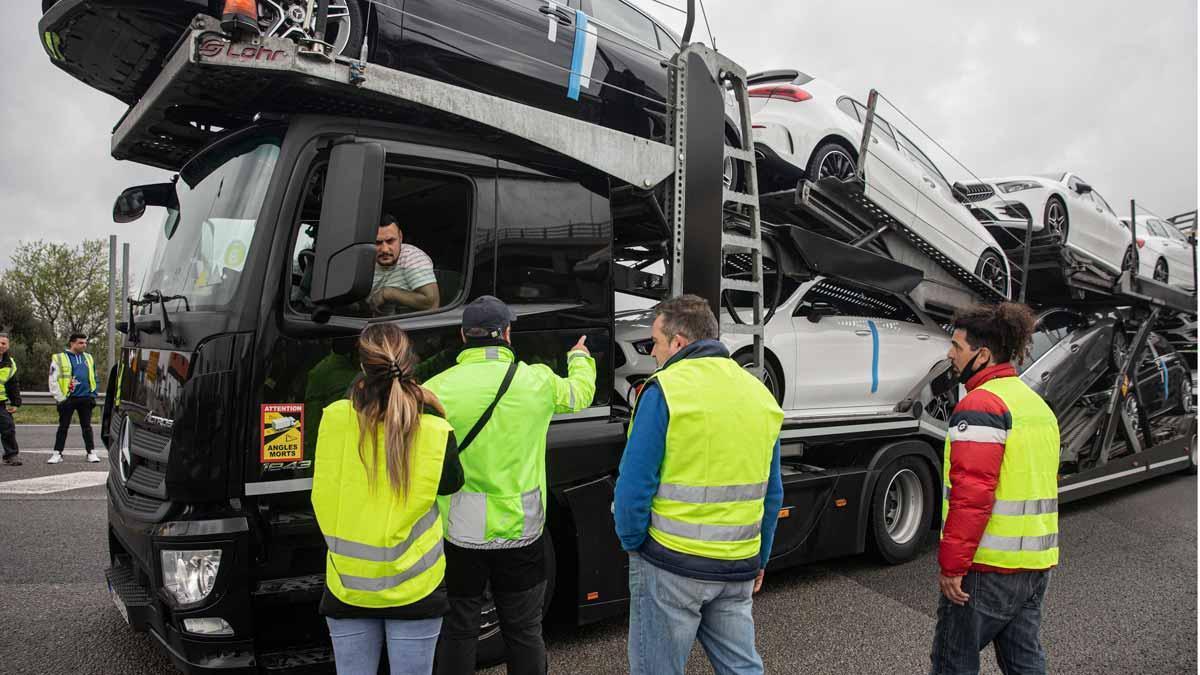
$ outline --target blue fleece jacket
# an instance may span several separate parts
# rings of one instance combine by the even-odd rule
[[[769,560],[783,495],[780,462],[780,446],[778,438],[774,447],[764,509],[759,556],[743,561],[721,561],[684,554],[665,548],[648,536],[651,502],[658,489],[669,416],[667,402],[656,382],[652,382],[640,393],[630,435],[620,464],[614,499],[614,515],[616,530],[624,550],[639,552],[652,564],[689,577],[713,580],[741,580],[753,577]],[[674,356],[666,365],[688,358],[729,357],[729,351],[717,340],[704,340],[693,343]]]

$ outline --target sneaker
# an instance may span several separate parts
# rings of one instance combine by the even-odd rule
[[[53,452],[47,462],[49,464],[57,464],[63,462],[63,458],[62,453],[58,452]]]
[[[87,453],[87,461],[90,463],[98,463],[101,461],[99,457],[94,450]]]
[[[24,463],[21,460],[14,456],[12,457],[6,457],[2,460],[4,464],[10,466],[20,466]]]

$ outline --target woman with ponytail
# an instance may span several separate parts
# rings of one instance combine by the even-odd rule
[[[393,324],[375,324],[364,330],[358,341],[362,374],[351,387],[350,397],[325,407],[318,432],[312,502],[327,548],[326,587],[320,608],[329,625],[339,675],[375,675],[386,639],[391,674],[430,674],[442,617],[448,609],[444,580],[443,528],[435,497],[457,492],[464,483],[453,430],[437,397],[414,380],[416,361],[406,334]]]

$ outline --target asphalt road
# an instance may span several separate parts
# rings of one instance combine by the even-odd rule
[[[1045,610],[1043,637],[1053,673],[1196,673],[1197,663],[1197,483],[1194,477],[1175,474],[1062,508],[1062,561],[1052,580]],[[101,574],[106,563],[105,508],[102,484],[41,494],[16,494],[11,481],[101,471],[107,464],[87,465],[80,450],[69,451],[63,465],[45,465],[54,429],[23,427],[19,431],[26,463],[21,467],[0,467],[0,673],[138,674],[172,672],[148,635],[131,633],[110,604]],[[847,558],[769,575],[755,606],[759,649],[770,673],[925,673],[936,605],[935,550],[930,546],[919,559],[901,566],[888,566],[866,557]],[[551,672],[607,674],[625,672],[625,622],[618,620],[585,627],[547,627]],[[689,673],[712,673],[698,649],[689,663]],[[83,446],[76,430],[67,448]],[[984,673],[998,673],[988,656]]]

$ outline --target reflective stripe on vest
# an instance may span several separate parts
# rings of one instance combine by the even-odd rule
[[[991,379],[979,387],[1001,398],[1011,415],[1012,423],[1010,430],[992,429],[982,424],[970,424],[965,431],[953,430],[946,440],[944,459],[943,524],[949,514],[951,437],[957,441],[1004,442],[1005,447],[991,513],[972,562],[995,567],[1014,569],[1045,569],[1058,564],[1058,494],[1057,477],[1060,443],[1057,419],[1043,400],[1016,376]]]
[[[380,592],[400,587],[404,583],[433,568],[437,563],[443,559],[443,540],[439,537],[432,548],[409,568],[396,574],[382,577],[364,577],[338,573],[338,578],[343,586],[347,589],[364,592]]]
[[[783,413],[763,384],[728,357],[697,357],[674,362],[652,376],[662,391],[669,413],[659,487],[652,501],[649,536],[664,547],[680,553],[718,560],[742,560],[759,555],[764,504],[774,445],[782,423]]]
[[[401,558],[419,537],[438,523],[439,513],[435,504],[413,527],[409,537],[403,541],[391,547],[374,546],[339,538],[331,535],[326,535],[325,540],[329,551],[344,556],[375,562],[393,562]]]
[[[493,548],[511,548],[531,543],[541,535],[545,521],[541,489],[538,487],[515,496],[505,497],[483,493],[461,491],[449,496],[447,535],[454,543],[468,547]],[[503,519],[511,521],[519,515],[521,522],[521,529],[518,537],[498,540],[488,535],[489,510],[493,521]]]

